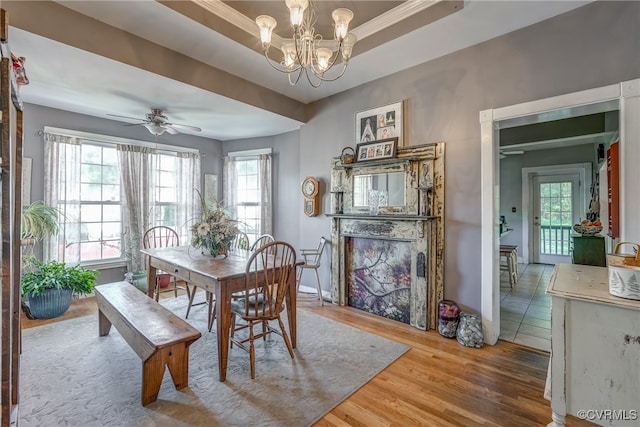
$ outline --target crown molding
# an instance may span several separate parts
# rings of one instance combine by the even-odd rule
[[[357,37],[357,40],[361,40],[397,23],[409,17],[445,0],[408,0],[400,5],[367,22],[349,31]],[[255,22],[235,9],[219,0],[201,0],[194,2],[199,6],[253,36],[259,38],[259,31]],[[272,46],[280,48],[285,39],[274,33],[272,36]]]
[[[400,5],[349,31],[354,34],[358,40],[362,40],[409,17],[445,0],[408,0]]]

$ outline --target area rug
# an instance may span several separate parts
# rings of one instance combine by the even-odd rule
[[[20,425],[26,426],[275,426],[295,427],[311,425],[408,350],[407,346],[339,323],[304,310],[298,309],[298,339],[295,359],[291,359],[281,338],[273,334],[265,340],[256,343],[256,379],[250,380],[249,354],[235,347],[230,350],[226,382],[218,382],[218,371],[216,334],[206,330],[206,305],[193,307],[188,321],[202,332],[202,337],[190,346],[189,387],[176,391],[167,370],[156,402],[145,407],[141,405],[141,361],[114,327],[107,337],[98,337],[97,315],[77,318],[23,330],[20,393]],[[182,318],[186,310],[186,297],[166,299],[162,303]]]

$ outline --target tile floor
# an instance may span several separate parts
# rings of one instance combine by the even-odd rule
[[[545,294],[554,266],[539,264],[518,264],[518,281],[514,288],[509,287],[508,272],[502,272],[500,277],[501,319],[500,318],[501,328],[500,339],[547,351],[551,350],[551,321],[551,298]]]

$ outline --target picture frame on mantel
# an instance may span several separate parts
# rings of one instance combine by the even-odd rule
[[[386,140],[390,138],[397,138],[397,146],[404,147],[403,134],[403,100],[395,103],[382,106],[356,113],[356,144],[367,143],[377,141]]]
[[[398,138],[390,138],[371,142],[358,144],[356,152],[357,154],[356,161],[361,162],[391,158],[395,158],[397,150]]]

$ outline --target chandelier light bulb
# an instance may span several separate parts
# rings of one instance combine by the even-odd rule
[[[286,0],[285,2],[290,12],[290,18],[291,24],[294,28],[301,25],[304,17],[304,13],[308,6],[310,0]]]
[[[283,53],[283,64],[288,70],[292,70],[295,66],[296,58],[296,50],[295,45],[293,41],[289,41],[287,42],[283,42],[281,49]]]
[[[335,25],[335,38],[340,41],[347,35],[348,31],[348,27],[350,22],[353,18],[353,13],[351,10],[344,8],[337,8],[332,13],[332,17],[334,21]]]
[[[318,68],[321,72],[325,72],[329,69],[330,61],[333,53],[330,49],[326,48],[318,48],[316,53],[317,59],[317,64]]]
[[[273,30],[277,24],[276,20],[270,16],[266,15],[261,15],[254,19],[259,28],[261,41],[265,49],[269,47],[271,43],[271,38]]]
[[[353,47],[357,40],[355,35],[348,32],[350,23],[353,19],[354,15],[351,10],[344,8],[337,8],[331,14],[334,24],[334,39],[324,38],[322,34],[316,32],[314,25],[317,19],[318,9],[313,0],[284,0],[290,14],[290,18],[293,29],[290,38],[284,38],[280,35],[275,36],[274,46],[282,52],[282,59],[274,59],[270,57],[269,50],[271,46],[273,31],[277,24],[275,19],[267,15],[259,15],[255,21],[259,29],[264,56],[270,66],[278,71],[287,74],[290,85],[296,85],[303,74],[312,86],[317,88],[325,81],[335,81],[345,73],[349,60],[352,56]]]
[[[357,40],[357,37],[352,33],[348,33],[343,40],[342,53],[342,57],[345,62],[349,60],[352,54],[353,47]]]

